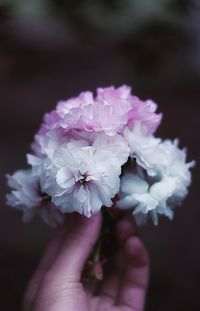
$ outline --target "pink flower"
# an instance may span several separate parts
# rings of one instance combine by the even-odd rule
[[[129,112],[131,111],[131,88],[125,85],[118,88],[111,87],[105,88],[97,88],[97,95],[93,111],[93,116],[96,122],[95,123],[94,130],[98,132],[103,131],[109,135],[114,135],[117,133],[122,133],[123,129],[127,124],[129,116]]]
[[[135,123],[139,123],[144,126],[146,127],[148,133],[154,133],[160,124],[160,123],[162,119],[162,114],[156,114],[157,106],[152,100],[141,101],[138,97],[134,96],[133,95],[131,99],[132,103],[132,108],[130,112],[129,113],[128,128],[132,127]]]
[[[95,133],[103,132],[108,135],[112,136],[117,133],[121,133],[126,126],[131,127],[136,122],[141,122],[151,134],[155,131],[161,120],[161,115],[155,113],[157,106],[151,100],[143,101],[136,97],[131,95],[131,88],[125,85],[117,88],[111,87],[97,89],[97,95],[94,99],[92,92],[83,92],[78,97],[69,99],[69,100],[59,102],[55,110],[45,115],[44,122],[39,132],[39,135],[45,135],[50,130],[60,128],[67,132],[73,129],[88,132],[97,132]]]
[[[69,131],[71,129],[85,129],[86,131],[90,131],[89,124],[87,126],[87,122],[91,119],[92,121],[91,111],[94,103],[93,94],[90,92],[82,92],[78,97],[69,99],[70,100],[62,101],[58,102],[56,109],[49,113],[45,114],[44,122],[39,132],[40,135],[46,134],[46,131],[51,130],[57,128],[62,128],[66,131]]]
[[[60,101],[57,106],[55,111],[52,112],[45,115],[44,123],[39,133],[40,135],[46,134],[46,131],[61,127],[66,131],[73,129],[80,130],[84,130],[88,132],[104,132],[111,136],[122,131],[128,120],[128,113],[131,109],[130,94],[130,88],[126,86],[123,86],[116,89],[114,87],[104,88],[97,88],[97,95],[96,99],[93,98],[93,94],[90,92],[82,92],[77,98],[73,98],[66,101]]]

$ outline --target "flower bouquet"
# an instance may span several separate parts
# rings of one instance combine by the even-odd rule
[[[102,229],[102,236],[108,232],[110,227],[108,219],[118,211],[123,211],[133,215],[137,224],[145,223],[150,216],[156,225],[160,214],[172,219],[174,207],[180,204],[187,194],[191,179],[190,168],[194,166],[194,161],[186,163],[186,150],[178,149],[178,141],[164,140],[153,136],[161,121],[163,115],[156,113],[157,105],[151,100],[143,101],[131,94],[131,88],[125,85],[118,88],[110,87],[97,89],[96,97],[89,91],[81,93],[78,97],[58,102],[56,109],[44,115],[44,120],[39,131],[35,136],[34,141],[31,147],[32,153],[27,155],[27,161],[30,166],[29,169],[16,171],[12,176],[8,175],[8,185],[12,190],[7,196],[8,205],[23,211],[23,220],[28,221],[38,214],[46,223],[54,226],[63,222],[68,213],[77,212],[89,217],[103,210],[105,224]],[[97,245],[94,253],[96,262],[102,258],[101,249],[103,243]]]

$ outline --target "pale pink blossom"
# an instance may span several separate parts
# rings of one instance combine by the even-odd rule
[[[94,130],[98,132],[103,131],[109,135],[114,135],[117,133],[121,133],[123,129],[128,123],[129,112],[131,111],[131,88],[127,86],[122,86],[118,88],[111,87],[105,88],[97,88],[97,95],[93,109],[93,117],[96,122],[95,123]]]
[[[139,123],[147,129],[148,133],[154,133],[160,124],[162,119],[162,114],[156,114],[157,106],[152,100],[141,101],[138,97],[134,96],[132,96],[131,100],[132,104],[132,108],[130,112],[129,111],[128,127],[132,127],[135,123]]]
[[[50,130],[61,128],[66,132],[68,132],[73,129],[88,132],[103,132],[111,136],[117,133],[121,133],[126,126],[131,127],[136,122],[140,122],[147,128],[148,132],[153,133],[157,128],[161,120],[161,114],[156,114],[157,105],[150,100],[142,101],[135,96],[131,95],[131,88],[125,85],[117,88],[112,87],[102,88],[97,88],[97,95],[94,99],[92,92],[83,92],[77,97],[64,101],[59,102],[55,110],[45,115],[44,122],[39,132],[39,135],[45,135]]]

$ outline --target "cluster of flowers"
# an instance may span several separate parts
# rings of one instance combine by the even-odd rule
[[[88,217],[99,212],[102,206],[109,208],[113,205],[121,209],[131,209],[138,223],[143,223],[150,214],[157,225],[159,213],[172,218],[173,214],[173,207],[181,202],[186,195],[191,181],[190,169],[195,162],[186,163],[186,151],[178,149],[178,141],[162,140],[153,135],[162,120],[162,114],[156,114],[157,105],[152,100],[142,101],[137,97],[132,95],[130,87],[122,86],[118,88],[111,87],[105,88],[98,88],[96,97],[90,92],[83,92],[78,97],[59,102],[55,110],[45,115],[43,123],[35,138],[32,148],[32,154],[27,155],[27,162],[31,165],[30,169],[17,171],[12,176],[8,175],[8,185],[13,189],[7,196],[8,205],[24,211],[24,221],[28,221],[37,214],[42,217],[44,221],[52,225],[60,224],[64,218],[64,214],[75,211]]]

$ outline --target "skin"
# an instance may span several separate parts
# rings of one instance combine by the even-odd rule
[[[97,284],[83,283],[81,280],[81,275],[87,259],[93,248],[101,230],[102,216],[99,214],[88,219],[86,217],[76,214],[71,214],[64,225],[57,231],[52,241],[50,242],[37,270],[31,280],[29,284],[25,295],[23,311],[107,311],[144,311],[145,297],[148,284],[148,279],[149,263],[148,254],[144,246],[138,237],[134,225],[129,221],[124,219],[119,221],[116,226],[116,235],[121,250],[111,258],[108,267],[105,277],[101,284],[100,289],[93,295]]]

